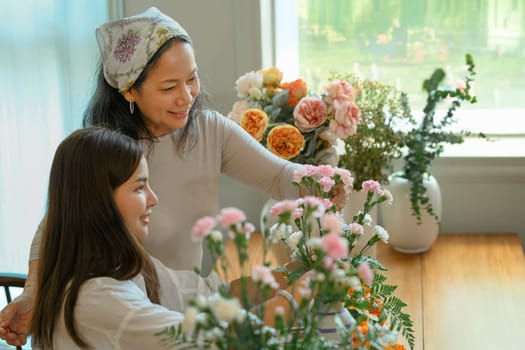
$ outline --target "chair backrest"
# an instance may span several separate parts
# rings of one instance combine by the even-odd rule
[[[25,274],[13,273],[0,272],[0,287],[4,287],[5,295],[7,303],[10,303],[12,300],[11,288],[17,287],[19,288],[23,288],[27,277]],[[24,349],[20,346],[17,346],[16,349],[20,350]],[[0,305],[0,309],[2,309],[4,305]],[[0,343],[0,348],[4,349],[3,348]]]

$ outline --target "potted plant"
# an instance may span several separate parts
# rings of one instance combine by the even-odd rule
[[[475,74],[473,57],[468,53],[466,57],[467,73],[464,79],[457,82],[455,88],[442,88],[446,75],[444,70],[440,68],[436,69],[428,79],[424,80],[422,88],[428,94],[421,121],[406,133],[399,144],[404,149],[403,164],[400,172],[394,174],[390,179],[390,189],[397,194],[396,198],[403,199],[402,191],[408,191],[408,203],[398,201],[392,208],[386,208],[382,213],[383,223],[391,229],[393,238],[392,243],[395,249],[404,252],[419,252],[426,251],[437,237],[441,212],[441,197],[439,185],[431,173],[431,163],[443,152],[445,144],[458,144],[464,142],[464,137],[472,134],[468,131],[453,132],[447,128],[457,121],[454,115],[455,111],[465,102],[472,104],[476,102],[476,98],[471,92],[473,79]],[[436,108],[443,102],[448,105],[444,117],[437,117]],[[400,212],[409,209],[413,220],[407,220]],[[419,237],[419,242],[413,237]],[[479,137],[486,137],[480,133]],[[435,194],[431,195],[431,188]]]
[[[393,86],[374,80],[364,80],[354,75],[334,75],[334,78],[348,81],[355,89],[355,102],[361,112],[361,118],[354,135],[344,139],[344,152],[340,154],[338,166],[350,170],[354,177],[354,192],[343,212],[346,219],[350,219],[355,210],[362,207],[366,199],[366,192],[361,191],[363,182],[371,178],[384,185],[388,184],[388,177],[393,171],[392,161],[402,156],[401,147],[403,135],[401,130],[403,126],[414,124],[408,105],[406,95]],[[378,216],[378,210],[376,208],[370,212],[371,219],[377,222]],[[371,227],[366,227],[365,237],[371,237],[373,233]],[[375,247],[370,253],[371,257],[375,255]]]
[[[388,183],[388,177],[393,170],[392,161],[402,156],[401,147],[403,136],[401,131],[402,126],[415,124],[408,106],[406,94],[398,90],[393,86],[374,80],[363,80],[354,75],[336,76],[336,78],[347,80],[356,90],[355,102],[361,112],[361,119],[358,125],[355,135],[344,139],[344,153],[340,155],[338,166],[350,170],[354,177],[354,189],[360,191],[364,180],[373,179],[383,184]]]

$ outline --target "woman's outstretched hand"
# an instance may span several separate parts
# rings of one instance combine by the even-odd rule
[[[0,338],[4,339],[9,345],[18,346],[26,343],[29,332],[33,306],[33,299],[30,297],[22,294],[10,303],[0,311]]]

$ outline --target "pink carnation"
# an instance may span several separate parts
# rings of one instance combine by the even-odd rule
[[[306,167],[303,166],[293,171],[293,181],[299,183],[301,183],[302,178],[306,176],[307,175],[307,171]]]
[[[364,232],[364,227],[360,224],[355,222],[350,224],[349,223],[348,227],[352,232],[353,233],[358,235],[362,235]]]
[[[193,227],[192,226],[191,235],[192,241],[197,242],[202,241],[204,237],[206,237],[215,226],[216,224],[216,219],[210,216],[206,216],[197,220]]]
[[[224,227],[229,227],[233,225],[235,225],[242,222],[246,220],[246,216],[244,212],[237,208],[231,207],[226,207],[228,208],[223,208],[218,216],[218,220],[220,224]]]
[[[317,168],[317,173],[322,176],[334,177],[332,176],[334,176],[336,172],[334,168],[330,165],[319,165]]]
[[[342,219],[340,215],[333,214],[331,213],[332,214],[327,214],[322,217],[321,220],[321,227],[326,230],[331,234],[333,233],[336,234],[340,234],[342,231],[343,223]]]
[[[272,273],[271,269],[265,266],[261,265],[255,265],[252,269],[252,280],[256,282],[262,281],[262,284],[270,286],[270,287],[275,289],[279,287],[279,285],[276,281],[274,276]]]
[[[322,176],[318,181],[318,182],[321,186],[323,191],[325,192],[329,192],[335,184],[335,180],[329,177],[326,176]]]
[[[334,233],[330,233],[322,237],[323,246],[328,256],[334,259],[346,257],[348,254],[348,245],[345,239]]]
[[[384,192],[383,191],[381,187],[380,183],[374,180],[367,180],[362,183],[362,189],[365,191],[372,191],[375,193],[379,195],[383,195]]]
[[[274,216],[278,216],[286,212],[294,212],[295,210],[298,206],[298,204],[296,200],[284,200],[274,204],[270,210],[270,214]]]
[[[301,99],[294,109],[293,113],[294,119],[295,124],[299,130],[304,131],[309,131],[316,128],[322,124],[326,120],[327,116],[327,109],[325,104],[320,98],[311,96],[313,97],[305,97]]]
[[[346,185],[353,186],[353,182],[354,180],[352,176],[350,171],[346,169],[340,168],[335,168],[335,172],[340,176],[345,186]]]
[[[368,285],[371,285],[373,281],[373,272],[370,267],[368,263],[364,262],[365,263],[361,263],[358,267],[358,274],[361,279]]]

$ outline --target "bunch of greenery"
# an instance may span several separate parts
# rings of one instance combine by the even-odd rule
[[[410,193],[410,198],[413,214],[420,224],[422,221],[421,208],[429,214],[439,219],[436,215],[424,188],[424,178],[430,174],[431,162],[441,154],[444,148],[444,144],[461,144],[464,140],[464,136],[472,136],[471,132],[467,131],[453,132],[446,129],[458,120],[454,116],[454,112],[460,107],[463,102],[476,103],[477,99],[471,93],[471,85],[475,74],[473,57],[466,53],[466,62],[468,69],[467,75],[464,79],[464,85],[460,84],[453,89],[440,89],[446,75],[444,70],[440,68],[436,69],[428,79],[424,80],[422,88],[428,94],[426,105],[423,110],[424,115],[420,123],[409,131],[403,138],[399,146],[406,147],[406,153],[403,157],[404,161],[400,176],[409,180],[411,184]],[[436,118],[436,109],[441,102],[445,102],[449,105],[445,116],[441,118]],[[479,133],[478,136],[485,138],[485,134]]]
[[[359,191],[364,180],[373,179],[383,184],[388,183],[388,177],[393,171],[392,161],[402,156],[400,144],[403,145],[403,137],[402,128],[414,124],[405,93],[399,91],[393,86],[381,83],[375,80],[362,80],[354,75],[343,75],[333,74],[331,78],[346,80],[356,88],[355,102],[361,112],[361,119],[358,125],[356,134],[344,140],[344,154],[340,155],[338,166],[350,170],[354,177],[354,189]]]

